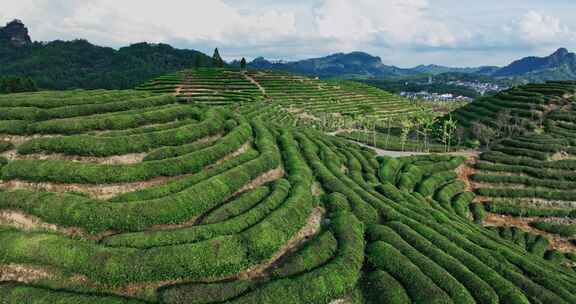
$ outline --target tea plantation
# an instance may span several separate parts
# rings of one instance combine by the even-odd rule
[[[337,118],[352,118],[365,111],[376,120],[420,114],[422,110],[392,94],[351,82],[328,82],[281,73],[199,69],[186,71],[151,81],[132,91],[76,91],[25,93],[0,96],[0,303],[471,303],[576,303],[576,273],[568,255],[552,249],[546,237],[518,229],[488,228],[479,225],[487,211],[518,210],[518,204],[498,205],[475,198],[496,197],[508,191],[473,186],[461,177],[467,158],[444,153],[395,158],[378,155],[373,151],[320,131],[340,128]],[[512,173],[497,175],[526,178],[513,184],[538,183],[539,198],[570,202],[571,136],[571,109],[561,106],[551,109],[543,134],[507,139],[482,156],[474,180],[486,177],[490,166]],[[542,216],[571,217],[568,204],[539,207]],[[535,228],[569,234],[571,229],[543,219]],[[554,99],[561,105],[569,103],[564,95]],[[537,207],[527,204],[520,207],[530,211]]]
[[[501,235],[523,245],[527,245],[529,251],[561,263],[567,259],[574,262],[575,257],[573,253],[576,249],[576,181],[574,177],[576,145],[575,139],[576,121],[572,104],[576,89],[576,82],[549,82],[545,84],[532,84],[503,92],[492,98],[479,100],[455,112],[461,123],[471,126],[470,132],[482,139],[492,137],[488,151],[480,154],[470,177],[478,197],[478,209],[486,209],[484,224],[491,226],[499,226],[498,230]],[[548,247],[556,250],[545,251]]]
[[[182,71],[174,75],[165,76],[149,81],[136,89],[158,93],[177,92],[177,97],[187,102],[208,105],[233,105],[241,107],[241,113],[246,114],[257,111],[262,118],[276,124],[290,126],[303,126],[332,131],[362,124],[378,122],[412,116],[431,111],[412,104],[407,100],[384,91],[359,83],[347,81],[332,81],[328,82],[302,76],[279,72],[261,71],[245,71],[229,69],[202,68]]]

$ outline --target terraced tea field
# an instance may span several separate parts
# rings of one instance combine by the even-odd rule
[[[572,252],[576,251],[576,183],[574,177],[576,147],[575,142],[576,119],[572,103],[576,89],[576,82],[551,82],[546,84],[524,86],[500,94],[493,98],[478,101],[456,112],[456,116],[469,125],[480,122],[489,128],[494,138],[489,150],[481,154],[478,161],[474,165],[470,177],[472,185],[479,196],[477,200],[482,204],[488,212],[484,221],[486,225],[497,226],[502,235],[521,243],[526,239],[526,243],[531,243],[535,236],[541,244],[531,249],[550,259],[562,260],[565,256],[560,252]],[[560,250],[547,252],[541,250],[547,246]],[[524,238],[524,232],[529,232],[531,236]],[[574,260],[574,254],[568,253],[567,256]]]
[[[176,75],[161,77],[141,86],[137,89],[155,92],[177,92],[178,97],[187,102],[212,105],[240,105],[242,114],[254,116],[255,112],[264,120],[287,126],[305,126],[325,130],[334,130],[358,126],[362,116],[363,124],[379,122],[417,115],[424,111],[431,111],[412,104],[408,100],[373,87],[349,81],[327,82],[307,77],[278,72],[262,71],[241,71],[237,70],[200,68],[181,72]]]
[[[553,251],[540,237],[526,233],[508,233],[482,227],[473,221],[481,221],[484,210],[474,203],[470,185],[457,178],[465,171],[464,158],[447,155],[427,155],[402,158],[376,157],[373,151],[308,128],[292,128],[275,118],[287,102],[300,109],[331,111],[355,111],[342,100],[370,94],[352,84],[327,84],[312,80],[294,81],[293,93],[282,93],[283,76],[269,77],[265,74],[251,73],[224,76],[222,88],[206,81],[199,90],[177,84],[179,96],[159,95],[144,91],[89,91],[49,92],[0,96],[0,125],[2,157],[0,161],[0,303],[509,303],[576,303],[576,273],[568,264],[569,256]],[[394,102],[383,102],[375,116],[398,115],[412,108],[395,109]],[[245,92],[238,101],[250,105],[226,105],[225,98],[207,98],[233,91]],[[305,86],[319,89],[318,106],[306,94],[298,95]],[[193,86],[196,75],[186,72],[182,78]],[[343,89],[341,101],[329,101]],[[258,110],[259,103],[269,106]],[[218,76],[228,72],[214,71]]]

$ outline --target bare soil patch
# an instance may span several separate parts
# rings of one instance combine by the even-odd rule
[[[145,153],[136,153],[123,155],[119,155],[107,157],[98,157],[76,156],[67,155],[58,153],[52,154],[30,154],[22,155],[18,154],[16,150],[10,150],[0,154],[10,160],[59,160],[79,162],[103,164],[108,165],[123,165],[141,163],[147,154]]]
[[[262,174],[244,186],[232,195],[235,196],[246,191],[251,190],[267,183],[274,181],[283,177],[285,173],[284,169],[282,167],[278,167]]]
[[[10,142],[16,146],[20,145],[30,140],[40,138],[45,138],[54,137],[57,135],[32,135],[28,136],[16,135],[4,134],[0,134],[0,140],[2,141],[6,141]]]
[[[21,264],[9,264],[5,265],[0,265],[0,282],[5,282],[10,281],[24,283],[32,283],[40,280],[45,279],[52,277],[52,274],[48,270],[41,267]]]

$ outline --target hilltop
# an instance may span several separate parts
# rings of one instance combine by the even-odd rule
[[[171,73],[193,66],[210,66],[212,62],[210,57],[198,51],[176,49],[166,44],[137,43],[117,50],[111,48],[94,45],[85,40],[41,42],[32,42],[24,25],[20,20],[8,23],[6,27],[0,29],[0,75],[29,77],[42,89],[71,89],[75,88],[94,89],[100,88],[107,89],[125,89],[132,88],[152,78]]]
[[[493,75],[499,77],[519,77],[534,82],[549,80],[565,80],[576,79],[576,54],[570,52],[564,48],[560,48],[549,56],[543,57],[527,57],[516,61],[507,66],[496,71]]]
[[[0,27],[0,43],[9,44],[15,47],[19,47],[26,46],[32,44],[31,39],[28,33],[28,29],[25,26],[22,21],[18,20],[14,20],[8,23],[7,23],[5,27]]]
[[[312,127],[326,131],[333,131],[349,128],[350,125],[375,127],[375,124],[390,124],[393,119],[423,115],[433,115],[430,108],[420,107],[401,97],[366,85],[349,81],[326,81],[282,72],[226,69],[203,68],[188,70],[151,80],[136,89],[159,93],[167,93],[176,92],[177,97],[187,102],[205,105],[222,105],[241,106],[244,112],[252,112],[261,117],[266,117],[266,121],[275,122],[292,126]]]

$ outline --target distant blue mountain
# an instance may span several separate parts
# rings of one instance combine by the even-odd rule
[[[468,67],[450,67],[438,65],[420,65],[413,68],[401,68],[391,65],[385,65],[380,58],[363,52],[339,53],[323,57],[290,62],[273,62],[260,57],[249,63],[249,67],[259,69],[278,70],[327,78],[356,78],[360,79],[375,78],[402,78],[425,74],[436,75],[450,73],[466,74],[502,78],[511,78],[535,82],[550,80],[567,80],[576,79],[576,54],[569,52],[566,48],[561,48],[549,56],[545,57],[528,57],[515,61],[509,65],[501,68],[494,66]]]
[[[456,68],[437,65],[420,65],[416,67],[406,69],[384,64],[380,57],[375,56],[362,52],[354,52],[350,53],[338,53],[323,57],[290,62],[275,62],[267,60],[262,57],[257,58],[249,63],[249,67],[256,69],[278,70],[327,78],[382,78],[405,77],[413,76],[423,74],[430,74],[434,75],[453,72],[460,73],[480,73],[483,71],[494,71],[497,67]]]
[[[564,48],[560,48],[552,54],[546,57],[528,57],[515,61],[509,65],[498,70],[493,73],[493,76],[500,77],[521,77],[531,81],[558,80],[563,80],[576,79],[576,54],[570,52]]]

